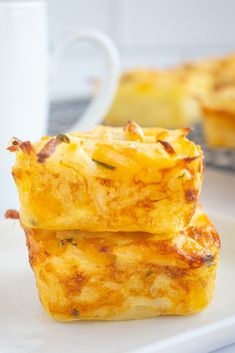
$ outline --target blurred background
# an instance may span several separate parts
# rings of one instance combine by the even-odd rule
[[[138,66],[153,67],[164,67],[174,65],[184,61],[229,53],[235,51],[235,23],[234,19],[235,9],[235,2],[231,0],[111,0],[48,0],[48,14],[50,47],[54,48],[63,37],[70,32],[79,28],[93,28],[102,30],[112,38],[120,51],[122,68],[125,69]],[[102,59],[93,53],[95,48],[79,44],[67,50],[59,66],[59,71],[53,82],[51,89],[53,97],[84,95],[90,94],[92,89],[89,79],[99,77],[102,73]]]
[[[1,172],[0,185],[0,220],[7,209],[19,209],[18,197],[11,173],[11,169],[15,162],[15,154],[6,150],[12,135],[24,140],[37,141],[43,134],[54,134],[68,131],[84,112],[97,91],[100,83],[108,72],[103,53],[92,45],[79,42],[66,49],[57,64],[53,55],[61,40],[74,31],[88,29],[100,30],[109,36],[116,45],[120,54],[121,72],[132,68],[148,68],[165,69],[196,60],[226,55],[235,52],[235,0],[0,0],[0,119],[1,123],[0,138],[0,168]],[[220,92],[224,111],[232,119],[226,125],[226,119],[221,119],[221,106],[217,107],[218,89],[215,85],[207,91],[212,95],[214,122],[225,122],[225,126],[221,125],[224,135],[219,136],[220,129],[216,123],[211,131],[207,129],[207,142],[203,139],[202,115],[195,120],[194,133],[190,137],[203,146],[206,163],[205,176],[201,199],[206,211],[212,210],[234,218],[235,208],[235,55],[232,55],[230,62],[219,63],[213,72],[213,63],[209,64],[205,72],[199,68],[195,75],[189,76],[189,85],[181,86],[181,73],[172,86],[167,75],[167,90],[165,90],[165,77],[158,86],[158,76],[149,78],[150,86],[150,101],[154,103],[147,110],[148,96],[144,90],[136,95],[135,87],[127,91],[127,97],[120,101],[121,108],[128,106],[128,94],[134,97],[131,108],[135,108],[142,98],[143,115],[145,120],[145,110],[161,115],[160,106],[171,117],[174,125],[163,126],[172,128],[191,125],[190,114],[185,114],[185,120],[178,125],[174,124],[177,119],[166,107],[170,106],[179,108],[179,119],[184,109],[183,105],[187,99],[196,101],[198,97],[194,97],[194,88],[204,89],[197,80],[201,75],[216,82],[216,71],[220,73],[222,79],[218,81],[225,90]],[[228,350],[220,350],[221,353],[235,352],[235,344]],[[135,120],[135,114],[131,113],[131,119]],[[231,91],[227,91],[228,80]],[[152,97],[158,99],[158,106]],[[13,149],[17,143],[15,138]]]
[[[74,125],[79,119],[96,94],[102,92],[101,82],[105,82],[104,78],[109,74],[107,61],[102,52],[91,43],[80,42],[66,48],[60,59],[56,61],[55,49],[69,33],[87,29],[100,30],[113,40],[120,54],[121,73],[126,70],[136,68],[151,68],[162,69],[180,66],[174,73],[152,73],[148,76],[121,77],[120,86],[117,77],[110,100],[120,93],[120,98],[111,114],[107,111],[99,116],[98,122],[123,126],[123,120],[129,107],[130,119],[136,120],[140,125],[156,125],[168,128],[183,127],[194,125],[194,129],[189,138],[202,145],[206,163],[205,176],[200,200],[207,212],[213,211],[235,218],[235,0],[0,0],[0,154],[0,218],[2,220],[7,209],[19,209],[19,202],[15,184],[10,173],[15,162],[15,153],[10,153],[6,146],[12,151],[22,148],[18,139],[9,140],[14,136],[22,140],[36,141],[46,134],[51,135],[77,129]],[[24,328],[24,318],[28,319],[22,306],[22,325],[16,326],[18,335],[11,340],[18,342],[16,350],[23,352],[25,346],[30,351],[38,351],[35,345],[43,343],[43,336],[40,329],[38,338],[34,323],[31,331]],[[225,62],[219,60],[208,63],[190,72],[189,65],[182,70],[181,64],[202,59],[229,55],[234,54]],[[198,99],[205,95],[212,100],[212,124],[208,127],[206,123],[211,109],[203,110],[205,102]],[[14,309],[19,306],[7,276],[6,288],[10,287],[9,297],[14,299]],[[22,188],[22,198],[28,199],[27,188],[39,187],[36,183]],[[235,352],[235,344],[229,348],[217,351],[217,353]],[[199,113],[195,120],[191,120],[196,102]],[[41,326],[44,322],[35,310]],[[9,319],[4,325],[9,332]],[[118,113],[116,120],[112,120],[114,112]],[[218,93],[221,106],[217,106]],[[17,272],[17,285],[21,279]],[[18,178],[24,174],[19,169]],[[219,315],[224,306],[219,306]],[[194,190],[188,190],[194,197]],[[7,341],[6,350],[10,347]],[[87,123],[90,119],[82,119]],[[3,299],[2,307],[6,305]]]

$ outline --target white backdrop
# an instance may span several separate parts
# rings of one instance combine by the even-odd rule
[[[50,43],[52,47],[67,33],[77,28],[86,27],[93,27],[104,31],[112,37],[120,49],[123,67],[140,66],[161,66],[170,65],[180,61],[204,56],[230,52],[235,50],[235,0],[229,0],[48,0]],[[101,65],[91,48],[81,47],[69,50],[64,61],[60,67],[62,79],[56,80],[54,86],[58,87],[62,85],[73,91],[79,88],[77,82],[85,81],[88,76],[99,76],[101,71]]]

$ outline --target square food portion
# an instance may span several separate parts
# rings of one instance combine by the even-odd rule
[[[120,320],[137,319],[162,315],[186,315],[195,313],[204,309],[210,302],[213,296],[220,243],[218,235],[216,231],[205,214],[198,208],[188,228],[179,232],[172,237],[167,234],[157,234],[129,232],[124,233],[116,232],[91,233],[75,231],[62,231],[31,229],[25,228],[30,262],[34,272],[41,302],[49,314],[56,319],[64,321],[79,320]]]
[[[32,145],[28,142],[22,142],[15,139],[9,149],[16,152],[17,156],[16,164],[13,169],[13,175],[18,189],[20,201],[20,215],[23,223],[30,228],[36,228],[62,230],[74,229],[84,231],[139,231],[155,233],[178,231],[188,224],[195,210],[200,191],[203,171],[203,156],[201,148],[185,137],[189,129],[175,130],[167,130],[160,128],[147,128],[142,130],[135,122],[129,122],[125,128],[114,128],[99,126],[90,132],[59,135],[53,138],[45,137],[39,142]]]
[[[128,71],[123,74],[113,103],[105,118],[105,122],[111,125],[123,126],[131,117],[135,117],[135,121],[144,126],[156,126],[178,128],[192,123],[196,121],[201,117],[200,110],[197,98],[208,93],[211,87],[212,82],[212,78],[206,71],[198,70],[195,66],[189,64],[166,70],[155,70],[137,69]]]
[[[229,87],[221,88],[216,91],[201,102],[202,110],[204,133],[207,145],[210,147],[235,148],[235,86],[233,87]]]

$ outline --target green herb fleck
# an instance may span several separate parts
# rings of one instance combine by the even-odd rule
[[[153,275],[153,271],[152,270],[148,270],[146,274],[146,277],[149,277],[152,273]]]
[[[12,145],[16,146],[20,144],[19,143],[15,138],[12,142]]]
[[[61,142],[69,144],[70,143],[70,139],[64,134],[59,133],[58,135],[57,133],[56,139],[59,143],[63,143]]]
[[[35,219],[34,218],[30,218],[29,221],[32,226],[37,226],[37,223]]]
[[[69,243],[75,246],[77,246],[77,244],[78,243],[74,242],[73,238],[68,238],[66,239],[62,239],[60,242],[60,243],[63,247],[66,243]]]
[[[178,176],[178,179],[180,179],[184,177],[185,176],[185,172],[182,173],[182,174]]]
[[[95,163],[101,166],[111,170],[115,170],[116,168],[116,167],[100,161],[93,159],[92,159]]]
[[[76,309],[72,309],[71,314],[72,316],[76,317],[80,316],[80,312]]]
[[[204,260],[204,261],[207,265],[209,267],[213,265],[214,263],[214,256],[212,255],[206,255],[203,260]]]

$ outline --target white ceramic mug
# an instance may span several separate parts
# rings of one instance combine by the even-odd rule
[[[102,33],[92,30],[84,30],[73,33],[64,39],[52,55],[52,60],[49,59],[48,46],[46,4],[44,0],[0,0],[0,120],[1,124],[0,135],[0,148],[1,152],[0,165],[0,219],[7,208],[18,208],[17,196],[11,174],[11,167],[14,162],[14,157],[5,148],[13,135],[23,140],[28,139],[35,141],[46,132],[46,125],[48,109],[48,99],[49,65],[54,63],[66,47],[78,41],[90,41],[103,49],[107,61],[106,70],[106,75],[103,80],[99,93],[83,116],[79,120],[73,129],[89,129],[96,124],[101,122],[113,99],[117,87],[119,75],[119,57],[116,48],[110,39]]]

